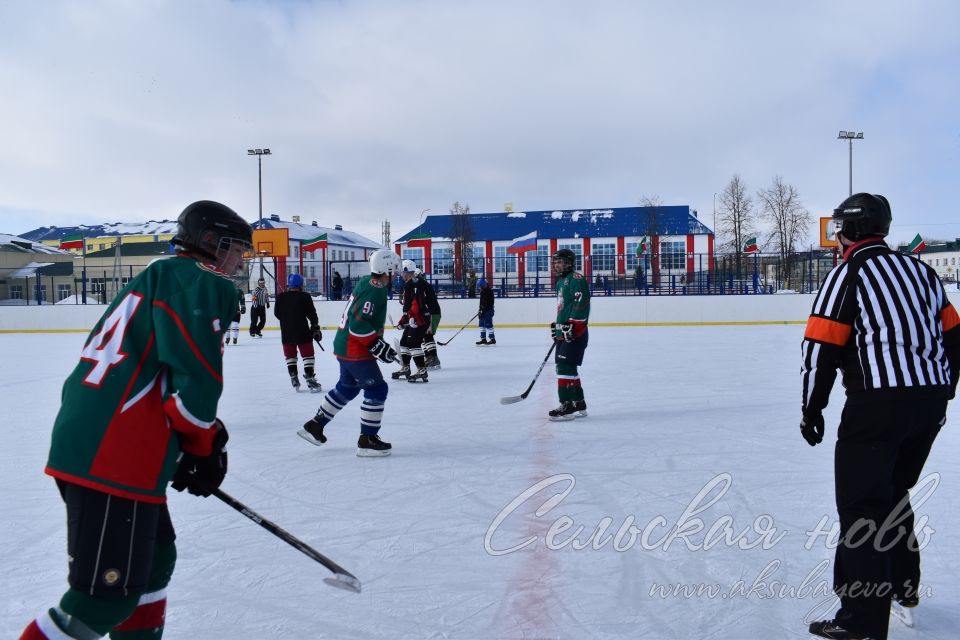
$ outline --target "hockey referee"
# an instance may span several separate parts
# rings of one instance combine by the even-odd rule
[[[944,423],[948,400],[953,398],[960,367],[960,320],[933,268],[914,257],[893,251],[884,243],[893,217],[886,197],[859,192],[843,201],[832,215],[837,237],[843,249],[843,262],[828,273],[814,302],[802,345],[803,415],[799,430],[811,447],[823,441],[825,408],[839,368],[847,394],[835,445],[835,488],[841,535],[834,562],[834,590],[841,599],[835,619],[811,623],[809,631],[816,636],[839,639],[887,639],[891,605],[900,613],[919,604],[920,561],[908,491],[918,480],[933,443]]]

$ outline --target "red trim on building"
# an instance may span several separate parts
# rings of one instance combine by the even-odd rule
[[[553,270],[552,263],[552,256],[555,255],[558,249],[558,238],[550,238],[550,259],[548,264],[548,268],[550,275],[551,288],[554,289],[556,288],[556,276]]]
[[[653,286],[659,286],[660,280],[660,237],[654,234],[651,238],[651,260],[652,282]]]
[[[518,286],[522,288],[524,286],[525,266],[525,257],[527,253],[526,251],[517,254],[517,264],[518,268],[517,272],[518,276]]]
[[[592,278],[592,273],[593,271],[591,255],[591,240],[589,237],[585,237],[582,242],[583,250],[583,265],[585,276]]]
[[[715,236],[711,234],[707,236],[707,246],[708,266],[707,270],[712,273],[714,268],[714,246]]]
[[[617,275],[626,275],[625,260],[625,238],[621,236],[616,238],[617,267]]]
[[[687,252],[686,260],[687,282],[690,283],[693,279],[695,269],[694,258],[694,248],[695,236],[689,233],[686,237],[686,254]]]
[[[487,240],[485,243],[485,266],[486,278],[492,285],[493,281],[493,241]]]

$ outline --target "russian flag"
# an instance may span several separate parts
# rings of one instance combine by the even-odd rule
[[[507,249],[507,254],[517,254],[536,249],[537,245],[537,231],[535,231],[525,235],[514,239],[512,243]]]

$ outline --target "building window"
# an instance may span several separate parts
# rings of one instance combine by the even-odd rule
[[[582,242],[578,242],[574,243],[558,243],[558,249],[569,249],[573,251],[576,257],[574,269],[581,272],[583,271],[583,265],[582,250],[583,246]]]
[[[628,271],[632,271],[635,270],[639,262],[639,258],[636,253],[640,243],[635,241],[633,242],[625,242],[625,266]]]
[[[452,274],[454,270],[453,259],[453,247],[435,248],[432,251],[432,273],[435,275],[448,275]]]
[[[41,284],[39,285],[35,285],[34,288],[36,296],[35,296],[38,301],[47,301],[47,288],[45,284]]]
[[[402,260],[411,260],[419,266],[423,264],[423,253],[424,251],[422,247],[416,247],[412,248],[403,248],[401,256]]]
[[[56,285],[57,293],[56,292],[58,302],[63,300],[71,295],[71,288],[70,284],[60,283]]]
[[[18,299],[23,299],[23,289],[22,285],[10,285],[10,298],[20,300]]]
[[[527,272],[540,272],[549,273],[550,269],[550,254],[549,245],[545,244],[538,244],[536,251],[527,254]]]
[[[517,264],[516,255],[507,254],[507,246],[494,247],[494,272],[499,273],[515,273],[517,269]]]
[[[593,271],[599,271],[614,272],[615,268],[615,255],[616,247],[614,243],[593,243],[591,249]]]
[[[664,241],[660,243],[661,270],[684,270],[686,241],[680,240],[678,241]]]
[[[103,278],[90,278],[89,282],[90,288],[90,293],[95,294],[100,294],[105,292],[105,282]]]

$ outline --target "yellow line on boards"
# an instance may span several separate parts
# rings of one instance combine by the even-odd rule
[[[604,322],[590,323],[589,327],[695,327],[728,326],[801,325],[806,325],[807,320],[758,320],[756,321],[673,321],[651,322]],[[28,333],[32,334],[57,333],[88,333],[90,329],[52,329],[0,329],[0,334]],[[542,329],[550,323],[525,324],[515,323],[497,323],[496,329],[518,328],[525,329]],[[449,330],[460,329],[463,325],[441,325],[437,328]],[[331,326],[322,326],[323,331],[335,331],[337,327]],[[265,327],[264,331],[279,331],[274,327]],[[385,329],[396,329],[389,326]],[[245,331],[242,326],[239,331]],[[477,328],[474,324],[470,328]]]

